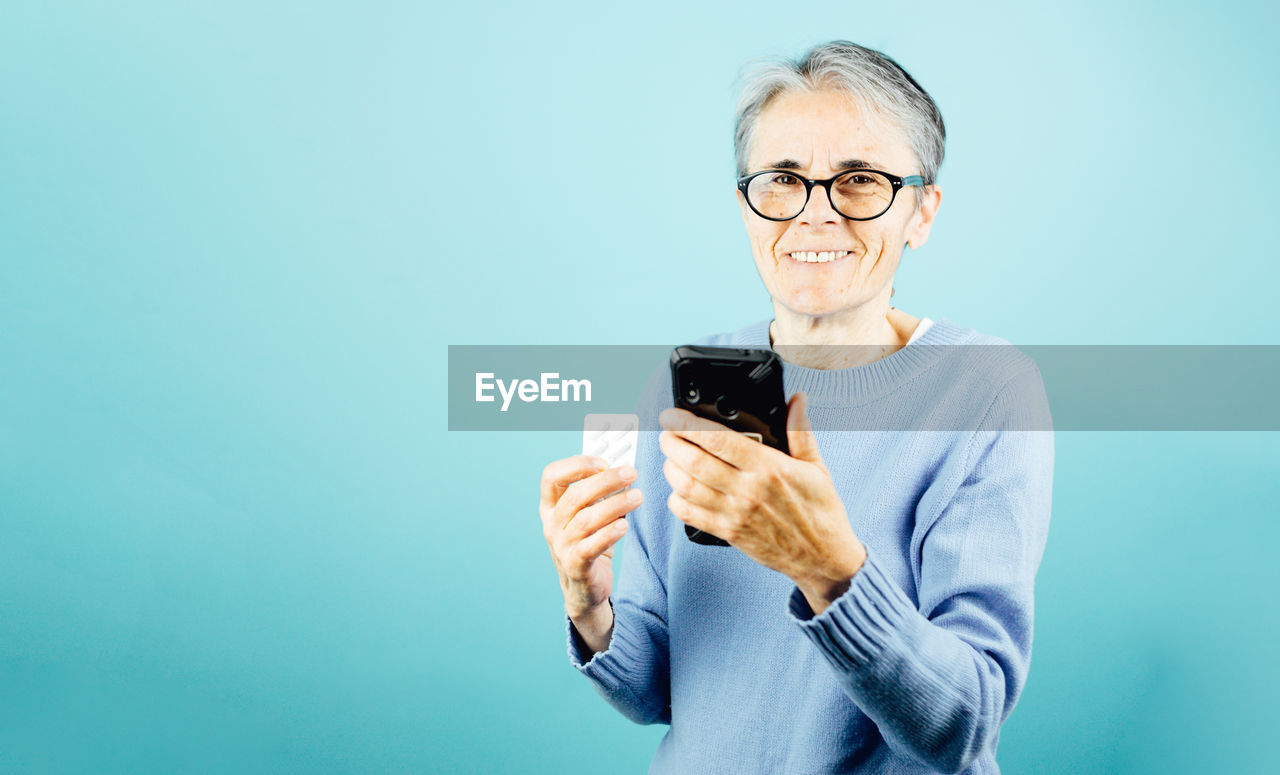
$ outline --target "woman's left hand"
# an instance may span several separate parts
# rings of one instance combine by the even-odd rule
[[[721,538],[759,563],[794,579],[816,615],[848,588],[848,582],[864,563],[867,551],[855,535],[830,473],[822,460],[805,410],[807,402],[804,393],[795,393],[788,404],[787,437],[791,456],[755,441],[716,422],[699,417],[683,409],[665,409],[660,415],[660,447],[666,456],[663,472],[673,491],[667,506],[684,522]]]

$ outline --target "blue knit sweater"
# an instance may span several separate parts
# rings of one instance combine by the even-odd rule
[[[630,515],[613,592],[614,628],[609,648],[593,657],[566,616],[570,661],[616,709],[638,724],[668,723],[649,772],[696,775],[767,773],[998,773],[995,755],[999,734],[1026,681],[1031,653],[1034,579],[1045,547],[1050,515],[1053,460],[1053,431],[1010,430],[1045,426],[1028,414],[1048,415],[1047,399],[1036,364],[1006,341],[942,319],[913,343],[875,362],[847,369],[821,370],[784,363],[784,392],[806,391],[819,448],[868,557],[844,594],[816,617],[792,579],[756,563],[735,548],[695,545],[665,504],[672,490],[664,478],[656,431],[642,431],[636,463],[644,504]],[[912,419],[943,408],[971,419],[960,431],[831,431],[850,406]],[[641,399],[642,427],[657,428],[656,413],[672,405],[669,372],[658,369]],[[701,338],[699,344],[770,348],[767,319],[730,333]],[[925,347],[978,344],[1001,347]]]

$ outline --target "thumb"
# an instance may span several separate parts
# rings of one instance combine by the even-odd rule
[[[817,442],[807,415],[807,396],[802,392],[796,392],[788,403],[787,434],[791,457],[824,466],[822,461]]]

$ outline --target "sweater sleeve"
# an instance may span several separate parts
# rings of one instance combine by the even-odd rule
[[[878,727],[890,746],[942,772],[962,772],[986,747],[995,748],[1003,721],[1008,717],[1025,683],[1031,651],[1034,579],[1046,544],[1050,512],[1053,463],[1053,437],[1041,374],[1034,366],[1014,377],[998,392],[968,444],[956,491],[931,522],[922,513],[910,562],[918,580],[919,609],[885,570],[878,547],[868,547],[868,557],[844,594],[816,617],[799,588],[792,588],[789,614],[834,669],[844,691]]]
[[[666,483],[661,471],[662,461],[657,442],[656,415],[662,409],[663,393],[670,394],[670,378],[659,371],[649,382],[638,408],[641,418],[636,460],[638,475],[634,485],[644,491],[645,501],[627,517],[630,527],[619,545],[621,564],[611,598],[615,623],[608,648],[591,656],[571,620],[565,615],[568,652],[571,664],[590,679],[597,693],[630,720],[640,724],[671,723],[666,584],[653,559],[664,556],[662,546],[670,544],[664,518],[665,495],[658,495]]]

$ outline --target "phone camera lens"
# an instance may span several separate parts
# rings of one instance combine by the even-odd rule
[[[694,385],[689,385],[684,392],[684,396],[686,401],[691,404],[696,404],[700,397],[698,389]]]
[[[728,396],[720,396],[715,403],[715,407],[718,413],[723,417],[731,420],[737,417],[739,412],[737,408],[732,406],[729,400]]]

